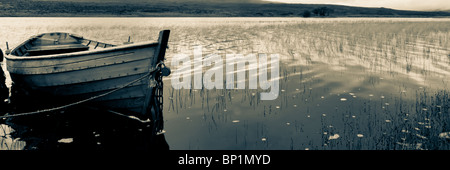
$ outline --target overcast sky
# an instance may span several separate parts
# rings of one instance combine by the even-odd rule
[[[373,7],[381,7],[397,9],[406,10],[450,10],[450,0],[263,0],[266,1],[278,2],[293,3],[318,4],[334,4],[354,6]]]

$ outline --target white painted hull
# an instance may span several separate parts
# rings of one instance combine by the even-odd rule
[[[87,99],[96,96],[104,94],[116,89],[122,88],[115,92],[88,102],[92,106],[110,109],[128,114],[146,114],[148,111],[148,104],[153,96],[154,90],[156,83],[154,71],[158,69],[157,63],[160,62],[161,50],[165,51],[166,45],[161,46],[161,34],[159,42],[148,42],[124,45],[120,46],[104,46],[105,48],[90,47],[90,49],[82,51],[57,54],[31,56],[17,56],[18,52],[12,51],[11,55],[6,56],[7,62],[7,68],[10,73],[13,82],[21,88],[26,90],[32,95],[44,95],[48,98],[61,101],[74,102]],[[129,83],[136,80],[141,79],[125,87],[123,86]],[[84,45],[88,46],[92,46],[83,39]],[[23,49],[19,52],[26,55],[26,49]],[[14,50],[27,47],[23,45]]]

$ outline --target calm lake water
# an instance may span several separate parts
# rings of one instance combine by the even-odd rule
[[[209,54],[217,54],[225,60],[226,54],[276,54],[280,56],[279,95],[276,100],[260,100],[259,94],[269,90],[253,89],[173,89],[170,75],[164,79],[164,134],[150,139],[147,132],[148,127],[130,120],[124,120],[105,113],[93,113],[80,110],[21,119],[16,121],[0,121],[0,149],[64,149],[69,148],[104,149],[114,148],[129,149],[143,149],[166,148],[166,142],[171,149],[219,149],[250,150],[279,149],[283,150],[378,149],[450,149],[450,109],[450,19],[358,18],[307,19],[299,18],[0,18],[0,48],[5,49],[7,40],[11,49],[30,36],[45,32],[58,31],[74,33],[91,39],[118,44],[125,42],[130,35],[132,41],[156,40],[159,30],[171,29],[166,65],[176,72],[179,68],[170,64],[176,54],[185,54],[193,58],[194,47],[202,46],[203,57]],[[209,71],[207,66],[201,72]]]

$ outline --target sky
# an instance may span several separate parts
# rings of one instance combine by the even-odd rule
[[[397,9],[404,10],[450,10],[450,0],[263,0],[266,1],[276,2],[291,3],[316,4],[329,4],[346,5],[350,6],[371,7],[381,7]]]

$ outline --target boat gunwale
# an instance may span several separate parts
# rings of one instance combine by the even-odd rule
[[[158,42],[150,41],[146,41],[137,43],[129,44],[119,45],[112,47],[97,49],[85,51],[75,52],[56,54],[47,55],[33,56],[17,56],[12,54],[12,53],[20,48],[30,41],[39,36],[43,34],[41,34],[32,37],[22,43],[13,49],[10,55],[6,55],[5,58],[8,60],[35,60],[50,59],[65,58],[79,56],[105,53],[130,49],[141,48],[147,46],[151,47],[152,46],[158,46],[159,44]],[[87,40],[89,39],[84,39]]]
[[[145,75],[145,80],[140,82],[145,84],[137,85],[136,87],[140,86],[145,87],[142,92],[143,92],[144,96],[138,98],[144,99],[138,105],[134,106],[132,110],[128,109],[128,106],[124,105],[124,107],[120,106],[118,109],[122,109],[125,111],[130,112],[129,115],[142,115],[154,120],[156,114],[162,114],[162,112],[157,110],[162,110],[162,103],[150,103],[151,99],[150,97],[154,97],[158,81],[162,81],[162,77],[157,78],[151,73],[155,70],[163,66],[157,64],[164,61],[170,30],[163,30],[159,32],[159,37],[157,41],[147,41],[130,44],[120,44],[112,47],[96,49],[85,51],[73,52],[56,54],[33,56],[16,55],[19,49],[21,53],[23,47],[39,36],[40,35],[32,36],[19,45],[14,48],[12,52],[5,56],[7,66],[12,65],[6,69],[14,68],[21,65],[21,63],[26,64],[48,60],[57,62],[62,61],[69,60],[73,58],[77,59],[90,56],[90,55],[114,53],[115,52],[120,53],[124,52],[144,49],[146,50],[155,48],[154,52],[147,54],[150,56],[151,62],[149,62],[150,68],[145,72],[148,72],[149,76]],[[26,74],[19,74],[10,73],[13,81],[17,80],[26,83],[28,87],[25,86],[19,87],[34,93],[38,94],[41,92],[46,93],[44,91],[29,89],[37,83],[34,82],[29,82],[21,76],[30,76]],[[102,104],[107,108],[110,107],[109,104],[111,100],[97,101],[106,104]],[[89,82],[103,82],[105,79],[91,81]],[[118,101],[126,99],[126,97],[123,99],[113,99]],[[76,37],[84,40],[88,40],[81,37]],[[82,84],[87,82],[78,82]],[[50,85],[43,88],[51,87]],[[154,108],[152,107],[159,107],[159,109]],[[158,90],[162,91],[162,87]],[[61,95],[62,99],[65,97]],[[43,104],[47,103],[46,100]],[[122,77],[128,77],[128,75]],[[41,101],[39,98],[37,101]],[[95,100],[91,102],[95,103]],[[120,77],[115,77],[114,79]],[[135,84],[133,83],[129,85]],[[128,85],[123,87],[127,87]]]

